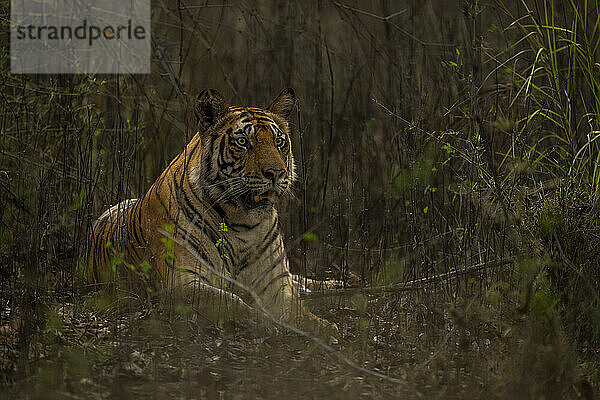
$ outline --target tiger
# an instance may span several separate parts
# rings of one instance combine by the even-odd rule
[[[91,283],[111,282],[119,278],[121,269],[136,271],[147,270],[157,293],[172,291],[182,294],[186,301],[209,304],[229,304],[238,315],[257,315],[261,309],[275,319],[331,334],[337,334],[337,325],[312,314],[299,300],[299,289],[292,279],[279,224],[276,202],[290,192],[296,175],[290,137],[290,115],[297,102],[293,88],[283,90],[268,108],[230,106],[216,89],[204,89],[198,96],[193,107],[196,121],[196,133],[178,156],[172,161],[141,198],[125,200],[105,211],[93,224],[88,249],[88,278]]]

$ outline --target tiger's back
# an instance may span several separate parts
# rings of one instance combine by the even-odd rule
[[[121,202],[105,211],[94,223],[88,244],[88,280],[92,282],[99,282],[113,279],[109,274],[112,272],[112,266],[115,262],[115,258],[122,254],[127,254],[128,261],[135,265],[143,261],[146,250],[143,232],[139,223],[140,219],[138,215],[141,210],[139,199],[130,199]]]

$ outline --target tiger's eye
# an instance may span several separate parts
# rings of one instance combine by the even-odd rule
[[[236,140],[236,143],[240,146],[244,147],[246,146],[248,142],[246,138],[242,137]]]
[[[281,137],[278,137],[276,140],[276,146],[281,147],[284,145],[285,141],[285,139]]]

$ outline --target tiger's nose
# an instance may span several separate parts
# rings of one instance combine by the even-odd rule
[[[283,179],[284,179],[286,174],[285,169],[276,169],[271,168],[267,169],[263,169],[263,176],[275,183]]]

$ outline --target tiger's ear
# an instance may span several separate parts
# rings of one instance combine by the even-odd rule
[[[294,90],[290,88],[285,88],[279,95],[268,108],[268,111],[285,119],[288,120],[291,113],[297,101]]]
[[[217,90],[213,89],[204,89],[199,95],[194,106],[194,111],[197,121],[198,128],[203,132],[220,120],[227,112],[229,106],[225,100]]]

